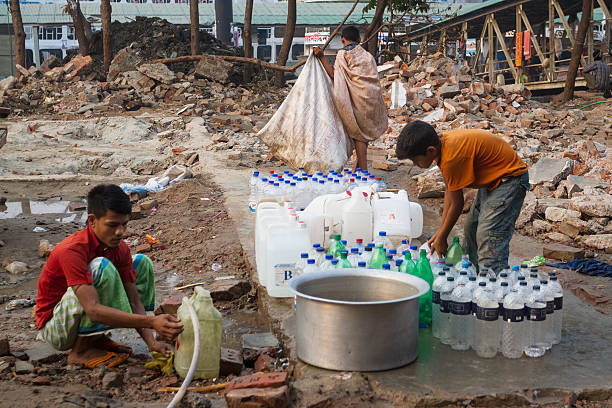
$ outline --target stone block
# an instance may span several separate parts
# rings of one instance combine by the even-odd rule
[[[228,408],[242,408],[246,407],[255,408],[284,408],[288,407],[288,386],[283,386],[278,388],[246,389],[233,390],[229,392],[225,396]]]
[[[205,56],[197,63],[195,70],[195,76],[198,78],[203,78],[222,83],[226,83],[229,82],[230,74],[234,65],[219,58]]]
[[[560,222],[568,218],[580,218],[581,214],[580,212],[556,207],[548,207],[545,212],[545,217],[548,221],[555,222]]]
[[[606,194],[605,195],[591,196],[585,196],[575,197],[570,200],[570,208],[592,217],[609,217],[612,213],[612,195]]]
[[[30,363],[26,361],[17,360],[15,363],[15,373],[19,375],[20,374],[28,374],[33,372],[34,368],[34,366]]]
[[[41,258],[45,258],[49,256],[53,248],[53,244],[52,246],[49,241],[45,239],[41,240],[40,240],[38,248],[38,256]]]
[[[242,338],[243,360],[246,366],[253,366],[254,363],[261,354],[266,353],[275,356],[279,352],[280,345],[273,333],[268,332],[266,333],[243,334]]]
[[[532,224],[534,232],[535,232],[539,234],[548,232],[552,231],[553,227],[551,224],[543,220],[536,219],[535,221],[534,219]]]
[[[210,286],[209,290],[211,296],[214,301],[228,301],[240,298],[251,290],[251,285],[249,281],[234,279],[223,279],[214,281]]]
[[[226,388],[228,390],[254,388],[260,388],[281,387],[286,383],[288,375],[287,372],[275,372],[273,373],[259,373],[251,375],[238,377],[231,381]]]
[[[563,221],[559,226],[559,232],[560,232],[570,237],[575,239],[579,236],[581,232],[580,228],[575,227],[574,225],[570,224],[565,221]]]
[[[52,54],[41,64],[40,69],[41,72],[45,73],[49,71],[54,68],[59,67],[62,65],[60,60]]]
[[[603,250],[607,253],[612,253],[612,234],[599,234],[595,235],[584,236],[579,240],[582,244],[588,247]]]
[[[238,351],[233,349],[221,348],[220,367],[220,376],[227,376],[231,374],[239,375],[242,370],[243,366],[243,361],[241,353]]]
[[[6,271],[13,275],[22,274],[26,273],[27,272],[29,268],[27,264],[23,262],[19,261],[14,261],[5,267]]]
[[[550,207],[555,207],[567,209],[569,208],[570,199],[543,198],[538,200],[536,208],[536,213],[540,215],[544,215],[547,208]]]
[[[573,175],[569,175],[567,179],[568,184],[571,186],[575,185],[575,186],[579,187],[581,191],[588,187],[597,188],[601,188],[606,189],[610,187],[609,183],[589,177],[579,176]]]
[[[10,352],[10,348],[9,341],[6,335],[2,334],[0,334],[0,356],[5,356],[9,354]]]
[[[138,54],[137,50],[130,47],[125,47],[118,52],[113,59],[111,63],[107,77],[108,81],[112,81],[119,76],[122,72],[132,71],[136,70],[139,65],[144,61],[142,57]]]
[[[102,380],[102,388],[105,389],[119,388],[124,384],[122,372],[112,371],[105,374]]]
[[[92,56],[82,56],[81,54],[77,54],[68,64],[74,67],[66,76],[66,79],[69,80],[77,76],[82,76],[89,73],[91,69],[93,61]],[[64,66],[64,71],[66,71],[66,66]]]
[[[176,77],[175,73],[168,68],[165,64],[159,63],[152,64],[146,64],[140,65],[137,69],[146,76],[164,84],[168,85],[173,83],[176,81]]]
[[[372,168],[387,171],[393,171],[397,169],[398,165],[397,163],[394,163],[386,160],[382,161],[381,160],[377,160],[372,162]]]
[[[457,95],[460,94],[460,90],[458,85],[444,85],[439,88],[439,96],[443,98],[452,98]]]
[[[561,159],[547,158],[541,158],[529,171],[530,180],[529,181],[531,185],[535,185],[547,182],[551,183],[555,186],[562,180],[566,178],[572,172],[573,166],[573,160],[566,158]]]
[[[520,228],[524,227],[530,223],[533,219],[536,213],[538,201],[534,194],[528,191],[524,201],[523,206],[515,224],[515,228]]]
[[[37,343],[32,347],[25,351],[28,357],[30,362],[35,365],[46,364],[54,363],[58,361],[63,357],[60,353],[47,343]]]
[[[0,91],[5,91],[14,88],[15,85],[17,81],[15,77],[13,76],[8,76],[0,81]]]
[[[164,314],[169,314],[176,317],[178,308],[182,305],[182,298],[179,296],[171,295],[164,299],[161,305],[156,309],[154,313],[155,315]]]
[[[571,244],[575,241],[572,238],[562,233],[558,232],[552,232],[546,235],[546,237],[550,240],[554,242],[565,244]]]
[[[542,254],[546,259],[554,259],[559,260],[563,262],[569,262],[575,259],[583,259],[585,254],[584,249],[558,244],[547,244],[543,247]]]

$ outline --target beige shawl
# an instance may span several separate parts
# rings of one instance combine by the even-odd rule
[[[365,142],[373,141],[379,138],[386,130],[388,126],[388,116],[379,81],[376,63],[372,55],[359,45],[350,51],[342,50],[338,51],[334,68],[334,94],[338,110],[348,136],[353,139]]]

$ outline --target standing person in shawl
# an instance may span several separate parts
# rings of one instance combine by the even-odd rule
[[[379,138],[388,127],[388,116],[379,81],[377,67],[374,57],[359,45],[360,38],[358,29],[352,25],[342,29],[341,40],[344,47],[338,51],[333,69],[324,56],[324,52],[319,47],[315,47],[313,53],[319,58],[327,72],[334,82],[334,95],[337,107],[344,126],[345,130],[354,143],[357,159],[353,171],[357,168],[367,170],[367,153],[368,143]]]

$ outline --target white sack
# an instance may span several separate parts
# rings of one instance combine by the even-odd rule
[[[310,173],[317,171],[340,170],[344,165],[352,152],[352,143],[346,134],[334,101],[332,82],[319,60],[312,53],[303,68],[301,73],[292,89],[277,111],[262,130],[257,135],[270,149],[273,155],[295,170],[303,168]]]

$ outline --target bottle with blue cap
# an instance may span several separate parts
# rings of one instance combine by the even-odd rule
[[[376,238],[374,243],[378,248],[379,244],[382,244],[384,249],[387,250],[392,249],[393,247],[391,242],[387,236],[386,232],[384,231],[380,231],[377,238]]]
[[[358,263],[358,269],[366,269],[367,267],[367,266],[366,262],[360,261]]]
[[[307,263],[308,257],[309,259],[308,253],[302,253],[300,254],[300,258],[296,263],[296,271],[297,275],[301,274],[303,271]]]
[[[382,265],[382,269],[385,271],[391,271],[391,265],[387,263]]]
[[[257,188],[259,183],[259,172],[255,171],[252,176],[249,182],[250,188],[250,193],[248,201],[248,205],[251,212],[255,212],[258,200]]]
[[[360,261],[364,261],[368,266],[372,257],[374,248],[374,244],[373,243],[369,243],[369,244],[365,246],[364,250],[360,257]]]
[[[322,270],[331,269],[332,265],[333,255],[329,254],[326,254],[325,257],[325,261],[318,267]]]
[[[350,249],[352,250],[348,256],[348,260],[351,264],[353,268],[357,267],[358,263],[360,259],[359,249],[355,247],[354,247]]]
[[[303,274],[314,272],[317,272],[319,269],[316,264],[315,259],[309,259],[308,258],[306,267],[304,269]]]

